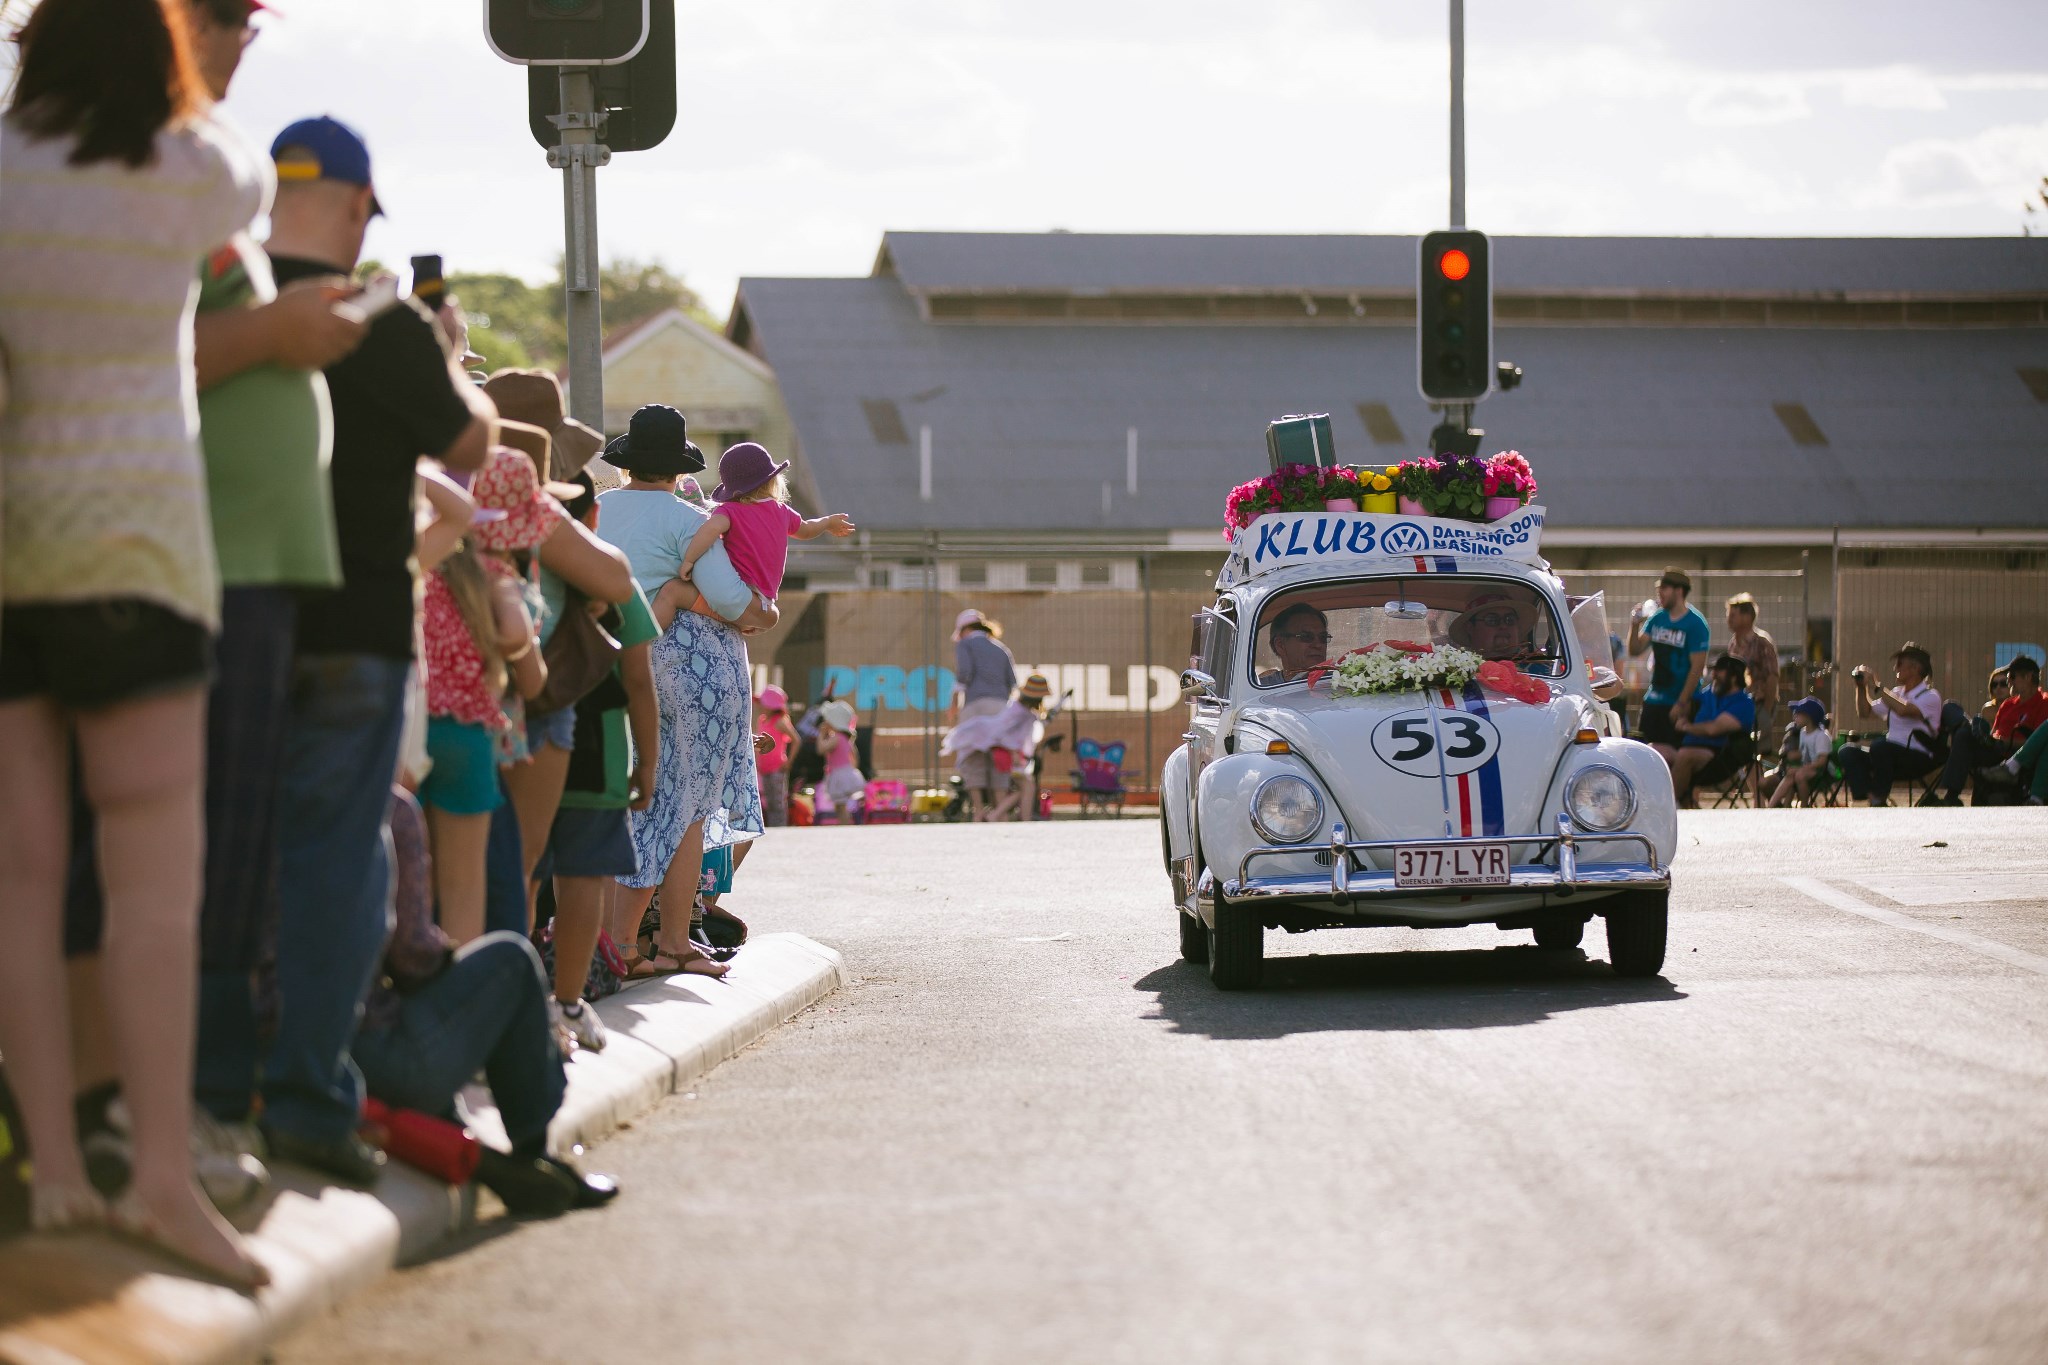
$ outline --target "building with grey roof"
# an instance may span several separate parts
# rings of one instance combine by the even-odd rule
[[[1263,427],[1281,413],[1329,411],[1343,461],[1378,464],[1421,453],[1434,417],[1415,389],[1413,238],[889,233],[869,278],[743,280],[728,335],[774,367],[814,496],[881,536],[982,540],[1026,536],[1190,546],[1220,525],[1223,492],[1263,470]],[[1497,356],[1523,366],[1526,384],[1479,406],[1487,449],[1520,448],[1536,465],[1558,543],[1828,544],[1833,528],[1901,534],[2037,534],[2048,519],[2048,241],[2027,238],[1802,240],[1502,238],[1495,245]]]
[[[975,604],[1012,616],[1042,665],[1085,712],[1156,715],[1104,734],[1171,746],[1175,636],[1220,560],[1224,494],[1267,468],[1263,429],[1283,413],[1329,412],[1340,462],[1378,465],[1421,454],[1436,418],[1415,387],[1415,238],[888,233],[866,278],[743,280],[726,335],[772,367],[798,462],[800,502],[853,515],[859,541],[795,547],[785,629],[753,647],[800,687],[836,676],[882,717],[883,739],[932,753],[951,612]],[[1544,550],[1575,590],[1634,602],[1665,563],[1691,568],[1710,620],[1729,592],[1751,591],[1788,656],[1879,661],[1905,632],[1931,645],[1943,678],[1971,680],[2048,630],[2048,240],[1508,238],[1495,238],[1496,357],[1522,366],[1526,382],[1479,405],[1484,451],[1519,448],[1534,464],[1550,514]]]

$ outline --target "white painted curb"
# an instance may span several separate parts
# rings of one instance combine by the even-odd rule
[[[417,1260],[474,1219],[474,1192],[449,1187],[394,1163],[371,1193],[334,1187],[293,1166],[276,1168],[278,1190],[256,1227],[244,1229],[273,1283],[253,1299],[223,1287],[162,1272],[160,1258],[103,1236],[22,1238],[0,1250],[0,1361],[31,1365],[100,1359],[114,1346],[120,1358],[198,1365],[254,1360],[285,1334],[332,1308],[395,1268]],[[604,1053],[579,1053],[569,1067],[569,1089],[550,1134],[557,1145],[594,1142],[693,1082],[846,983],[845,967],[838,952],[794,933],[755,936],[724,979],[682,974],[639,983],[596,1006],[610,1034]],[[481,1090],[463,1096],[473,1126],[489,1141],[503,1142],[502,1124]],[[33,1307],[24,1310],[5,1286],[21,1288]]]

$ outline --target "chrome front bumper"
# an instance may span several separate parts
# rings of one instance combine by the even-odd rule
[[[1353,870],[1351,854],[1447,841],[1422,839],[1349,841],[1342,821],[1336,823],[1330,843],[1256,847],[1244,855],[1235,878],[1224,881],[1219,889],[1225,900],[1280,900],[1347,907],[1355,902],[1402,898],[1503,896],[1543,894],[1567,897],[1581,890],[1589,892],[1669,888],[1670,877],[1649,837],[1638,833],[1586,834],[1573,829],[1567,816],[1560,814],[1555,835],[1503,836],[1482,841],[1490,844],[1539,845],[1539,857],[1554,857],[1555,861],[1512,865],[1507,885],[1482,887],[1398,887],[1392,870]],[[1304,854],[1328,854],[1332,865],[1329,873],[1255,877],[1250,873],[1255,860],[1279,856],[1298,857]],[[1586,845],[1633,844],[1642,850],[1645,861],[1579,866],[1578,853]]]

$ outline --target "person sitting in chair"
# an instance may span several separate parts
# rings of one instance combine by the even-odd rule
[[[1756,723],[1755,703],[1746,690],[1747,666],[1740,658],[1724,653],[1713,662],[1709,683],[1695,692],[1691,718],[1671,722],[1681,739],[1677,747],[1662,742],[1652,745],[1671,768],[1674,793],[1681,805],[1690,806],[1694,788],[1719,784],[1734,776],[1748,760],[1754,746],[1737,740],[1748,737]]]
[[[1327,661],[1331,638],[1325,613],[1304,601],[1285,608],[1270,624],[1269,644],[1280,665],[1276,668],[1263,670],[1258,677],[1259,684],[1268,685],[1299,680],[1318,664]]]

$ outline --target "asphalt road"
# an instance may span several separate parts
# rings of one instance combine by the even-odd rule
[[[597,1150],[628,1187],[613,1209],[542,1224],[486,1227],[457,1252],[396,1277],[285,1344],[279,1361],[1015,1362],[1690,1361],[2042,1362],[2048,1351],[2048,819],[2036,810],[1687,813],[1664,980],[1613,978],[1596,921],[1581,953],[1536,950],[1523,932],[1375,930],[1268,936],[1268,989],[1226,997],[1179,961],[1153,823],[793,830],[769,839],[743,870],[733,905],[764,928],[796,929],[843,949],[856,983]]]

